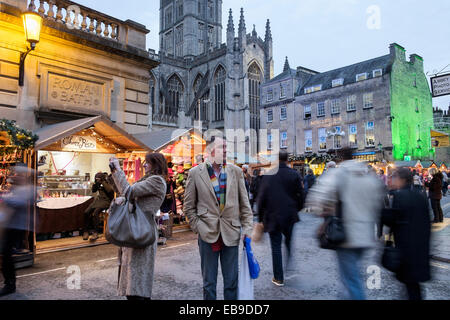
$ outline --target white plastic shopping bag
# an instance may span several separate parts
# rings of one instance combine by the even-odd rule
[[[250,276],[247,254],[246,250],[244,245],[242,253],[240,269],[239,273],[238,290],[238,300],[254,300],[254,280]]]

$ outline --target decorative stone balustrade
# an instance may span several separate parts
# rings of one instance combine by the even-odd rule
[[[67,28],[80,30],[89,33],[105,38],[117,41],[120,41],[119,34],[122,26],[124,22],[101,13],[68,0],[29,0],[28,10],[39,13],[43,18],[52,20],[65,25]]]

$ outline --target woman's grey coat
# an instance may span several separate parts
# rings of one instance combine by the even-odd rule
[[[154,274],[155,257],[157,245],[157,240],[154,244],[143,249],[127,248],[123,247],[119,249],[119,260],[120,268],[118,288],[118,295],[123,296],[135,296],[151,298]],[[126,193],[128,188],[130,188],[130,197],[135,198],[137,204],[147,216],[148,219],[154,219],[157,212],[160,208],[166,193],[166,187],[164,178],[155,175],[151,176],[147,175],[135,184],[130,186],[123,171],[118,169],[113,175],[115,183],[122,197]],[[154,234],[158,234],[157,229]]]

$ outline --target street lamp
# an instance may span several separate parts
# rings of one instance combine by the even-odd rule
[[[22,15],[26,40],[30,43],[30,47],[25,53],[21,53],[20,57],[19,74],[19,86],[24,86],[24,68],[25,60],[27,56],[31,51],[35,49],[36,45],[40,40],[40,35],[42,24],[42,18],[39,14],[32,12],[27,12]]]

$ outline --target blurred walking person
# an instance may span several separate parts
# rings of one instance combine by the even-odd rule
[[[442,189],[444,198],[447,195],[449,183],[448,181],[449,179],[447,174],[445,170],[441,171],[443,178]]]
[[[115,200],[119,202],[124,201],[127,194],[131,199],[135,199],[136,203],[146,215],[151,224],[155,229],[155,234],[158,234],[156,228],[155,215],[160,208],[166,196],[166,180],[168,173],[167,163],[165,157],[159,153],[146,153],[144,168],[145,170],[145,176],[133,185],[130,185],[123,171],[120,166],[118,159],[114,158],[110,158],[110,164],[114,167],[112,176],[121,196]],[[118,295],[125,296],[129,300],[151,300],[154,275],[155,258],[157,246],[157,240],[151,245],[142,249],[126,247],[119,248],[119,274]]]
[[[307,171],[307,175],[304,178],[304,197],[306,197],[309,191],[314,185],[316,181],[316,178],[312,169],[308,169]]]
[[[405,168],[399,168],[393,175],[393,185],[396,190],[393,194],[392,210],[384,211],[382,219],[383,224],[389,226],[394,237],[395,246],[399,251],[400,261],[400,267],[396,274],[397,279],[406,285],[409,300],[422,300],[422,292],[420,283],[430,280],[430,245],[431,225],[429,217],[429,205],[425,194],[412,187],[413,181],[413,177],[410,171]]]
[[[269,233],[272,252],[273,272],[274,276],[272,282],[278,286],[284,286],[284,279],[282,253],[282,241],[284,236],[288,255],[287,260],[289,261],[291,254],[291,246],[292,234],[294,226],[299,220],[298,213],[303,209],[303,189],[300,175],[294,170],[287,166],[288,154],[285,152],[280,152],[279,157],[279,167],[277,173],[272,175],[269,173],[262,180],[258,198],[258,211],[259,223],[263,223],[265,232]]]
[[[218,265],[220,259],[224,285],[224,300],[237,300],[238,296],[239,244],[245,237],[251,238],[253,226],[253,215],[250,205],[247,191],[245,186],[244,175],[240,168],[226,162],[226,141],[220,137],[213,137],[207,143],[206,151],[208,156],[205,162],[190,170],[186,186],[184,201],[184,212],[188,217],[191,229],[198,234],[198,242],[201,261],[201,268],[203,280],[203,296],[205,300],[216,300]]]
[[[263,177],[261,173],[262,173],[260,168],[258,168],[253,171],[253,176],[250,187],[250,192],[252,195],[251,204],[252,208],[256,213],[256,209],[255,204],[257,204],[257,201],[259,193],[259,189],[261,185],[261,182]]]
[[[431,203],[432,209],[434,214],[434,218],[433,223],[443,223],[443,211],[441,206],[442,192],[442,183],[443,177],[441,172],[433,168],[429,170],[432,177],[431,181],[428,183],[429,191],[429,196]]]
[[[323,217],[335,215],[341,207],[343,225],[345,232],[345,241],[336,247],[336,251],[341,279],[352,300],[364,300],[366,296],[364,290],[364,284],[360,270],[362,258],[367,250],[376,246],[375,227],[380,215],[383,204],[383,184],[374,174],[368,174],[367,166],[352,159],[353,149],[347,148],[340,151],[340,157],[343,161],[338,168],[330,171],[321,178],[309,193],[306,205],[313,208],[313,212]]]
[[[7,195],[2,197],[1,202],[0,213],[3,217],[2,222],[0,226],[2,237],[0,246],[2,258],[2,272],[4,279],[4,286],[0,291],[0,296],[4,296],[16,292],[16,274],[13,256],[14,248],[18,249],[17,244],[23,242],[25,235],[25,231],[30,229],[27,224],[27,212],[30,202],[34,201],[36,196],[32,182],[31,184],[33,171],[23,164],[19,164],[14,167],[14,175],[9,178],[11,183],[11,192]]]

